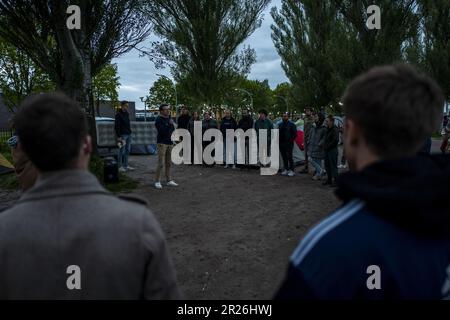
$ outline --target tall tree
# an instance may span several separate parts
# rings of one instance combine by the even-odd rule
[[[118,102],[118,92],[120,85],[118,73],[117,64],[109,64],[104,67],[101,70],[98,74],[93,77],[93,93],[94,99],[96,103],[96,114],[99,115],[100,102],[107,100],[111,102],[114,107]]]
[[[163,103],[166,103],[174,107],[176,102],[175,90],[173,82],[169,79],[165,77],[161,77],[156,81],[155,81],[153,85],[150,89],[147,99],[150,105],[157,106]]]
[[[446,0],[418,0],[421,19],[421,23],[422,31],[424,36],[422,53],[425,68],[439,83],[443,89],[449,102],[450,102],[450,1]]]
[[[333,36],[334,28],[336,24],[336,9],[331,0],[318,1],[312,0],[283,0],[279,11],[275,6],[271,12],[274,22],[272,26],[272,38],[278,52],[282,59],[282,66],[288,78],[294,86],[298,98],[305,105],[320,107],[326,105],[333,100],[333,93],[329,80],[332,76],[332,68],[328,56],[327,47]]]
[[[46,74],[37,66],[33,62],[24,52],[11,46],[0,38],[0,88],[3,93],[3,99],[7,108],[12,112],[16,111],[18,106],[24,98],[31,94],[50,91],[54,89],[54,85]]]
[[[171,1],[161,0],[148,1],[145,9],[154,26],[154,32],[164,40],[155,44],[154,54],[158,54],[167,61],[177,82],[181,83],[202,100],[210,105],[217,103],[230,88],[230,84],[236,75],[244,75],[249,73],[250,67],[255,61],[255,51],[248,47],[244,47],[240,52],[239,47],[261,24],[263,11],[271,0],[195,0],[175,0]]]
[[[417,0],[334,0],[344,23],[347,25],[353,37],[357,44],[355,51],[358,55],[354,56],[353,62],[361,72],[377,65],[392,63],[406,60],[406,52],[410,45],[412,45],[418,34],[419,18],[417,11]],[[368,29],[366,24],[368,19],[367,8],[372,5],[377,5],[381,11],[381,27],[379,30],[375,29]],[[409,61],[413,63],[417,63],[417,61]]]
[[[272,13],[275,23],[272,27],[272,37],[283,62],[283,67],[295,88],[296,98],[305,104],[314,107],[321,107],[337,103],[348,82],[357,75],[375,65],[386,64],[402,61],[418,63],[417,56],[418,26],[419,19],[416,12],[416,0],[327,0],[323,1],[305,0],[283,0],[281,9],[272,8]],[[368,14],[366,9],[374,3],[381,8],[381,30],[372,30],[367,27]]]
[[[27,54],[30,59],[46,73],[59,89],[80,103],[81,107],[90,115],[92,136],[95,140],[94,109],[92,95],[92,76],[96,74],[115,57],[127,52],[145,39],[149,33],[149,27],[147,21],[140,12],[141,0],[1,0],[0,5],[0,36],[13,45]],[[72,30],[67,27],[67,20],[70,16],[66,13],[69,5],[78,5],[80,9],[81,28]]]

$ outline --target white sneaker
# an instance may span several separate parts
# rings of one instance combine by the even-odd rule
[[[321,179],[320,176],[316,175],[315,174],[312,178],[312,180],[317,181]]]
[[[229,167],[230,166],[226,165],[225,164],[224,169],[228,169]]]
[[[118,169],[119,172],[124,173],[127,171],[125,168],[121,167]]]
[[[167,185],[167,186],[176,187],[179,185],[172,180],[168,182]]]
[[[154,186],[155,186],[156,189],[161,190],[163,188],[161,182],[156,182]]]
[[[286,170],[285,170],[280,174],[283,176],[287,176],[289,172]]]
[[[133,171],[136,169],[130,166],[129,165],[126,169],[126,170]]]
[[[232,168],[234,170],[237,168],[236,165],[233,165]]]
[[[295,172],[294,172],[291,170],[290,169],[287,175],[290,177],[294,177],[295,176]]]

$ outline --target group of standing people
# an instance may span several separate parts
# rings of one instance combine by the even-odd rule
[[[334,116],[330,115],[326,117],[323,113],[313,113],[311,109],[307,109],[306,112],[304,128],[306,164],[304,170],[300,172],[304,174],[309,174],[309,163],[313,166],[314,170],[312,179],[319,181],[326,177],[325,181],[323,181],[323,185],[335,186],[338,175],[338,160],[339,130],[335,124]]]
[[[321,180],[325,177],[324,185],[335,186],[338,174],[338,157],[339,129],[335,126],[333,116],[326,117],[321,113],[314,114],[311,110],[307,108],[305,120],[305,154],[306,164],[305,169],[300,173],[307,173],[309,162],[314,168],[313,180]],[[213,118],[210,111],[205,112],[202,120],[197,110],[190,115],[187,107],[182,107],[177,123],[177,128],[189,130],[191,137],[191,145],[194,146],[194,125],[196,121],[202,121],[202,134],[211,129],[219,129],[223,136],[223,142],[224,168],[231,168],[236,169],[237,161],[237,144],[234,140],[234,157],[227,157],[227,151],[226,134],[227,130],[234,130],[241,129],[245,131],[254,128],[257,134],[258,150],[260,146],[259,135],[261,129],[267,130],[267,150],[262,150],[261,154],[270,156],[271,144],[271,130],[275,128],[273,123],[268,117],[268,112],[264,109],[260,109],[258,119],[254,121],[249,111],[245,111],[238,123],[229,110],[225,111],[220,123]],[[156,119],[156,125],[158,132],[158,163],[155,187],[161,190],[160,175],[162,168],[166,167],[166,177],[169,184],[175,186],[170,176],[170,157],[171,147],[165,147],[173,144],[170,138],[172,133],[175,129],[173,121],[170,117],[167,105],[162,105],[161,116]],[[279,149],[283,164],[281,175],[291,177],[295,176],[295,172],[293,155],[294,145],[297,135],[296,125],[290,119],[286,112],[277,127],[279,131]],[[249,144],[246,140],[245,149],[245,168],[249,162]],[[202,147],[203,151],[211,142],[203,140]],[[267,166],[268,164],[260,159],[260,166]],[[191,159],[194,164],[194,153],[192,152]]]
[[[309,163],[314,169],[313,180],[321,180],[326,177],[322,184],[334,186],[338,175],[338,154],[339,130],[335,125],[333,116],[326,117],[323,113],[313,113],[311,109],[307,109],[304,121],[305,154],[306,166],[300,173],[309,173]],[[196,121],[201,121],[202,134],[211,129],[219,129],[223,136],[223,157],[224,168],[237,169],[237,144],[234,140],[234,152],[227,151],[226,134],[227,130],[234,130],[241,129],[245,132],[250,129],[254,128],[257,135],[258,151],[260,147],[260,130],[267,130],[267,138],[266,149],[259,153],[270,156],[271,146],[271,130],[275,128],[273,123],[268,117],[268,112],[264,109],[259,110],[259,118],[255,121],[249,111],[244,112],[238,123],[229,110],[226,110],[220,124],[213,118],[210,111],[206,111],[201,119],[199,114],[196,110],[190,115],[187,107],[182,107],[180,115],[177,120],[177,128],[189,130],[191,137],[191,146],[194,146],[194,125]],[[170,115],[170,106],[164,103],[160,108],[160,113],[155,122],[157,132],[157,144],[158,158],[155,176],[155,188],[162,189],[161,177],[164,170],[167,186],[177,187],[179,185],[171,177],[171,154],[173,147],[171,136],[175,129],[174,119]],[[277,127],[279,131],[279,149],[283,164],[281,175],[291,177],[295,176],[295,171],[293,155],[294,145],[297,135],[296,125],[290,119],[286,112]],[[128,110],[128,104],[125,100],[116,114],[115,128],[120,149],[118,158],[119,170],[123,172],[135,169],[128,165],[128,158],[131,148],[131,128]],[[249,160],[249,143],[246,139],[245,146],[245,163],[244,167],[248,168]],[[203,151],[211,142],[203,141],[201,147]],[[267,166],[268,162],[260,160],[260,166]],[[191,163],[194,163],[194,152],[191,152]],[[234,153],[233,157],[227,156],[227,153]]]

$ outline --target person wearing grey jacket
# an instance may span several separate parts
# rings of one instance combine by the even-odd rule
[[[24,102],[15,120],[18,135],[24,150],[39,172],[40,176],[34,187],[26,192],[12,208],[0,213],[0,299],[170,299],[177,299],[181,297],[176,280],[174,268],[168,250],[164,235],[158,222],[143,200],[131,197],[120,199],[104,189],[95,176],[88,172],[92,144],[85,116],[77,104],[62,94],[44,94],[29,98]]]
[[[323,174],[324,174],[324,170],[322,166],[322,162],[325,157],[325,151],[324,146],[326,133],[327,129],[324,124],[325,120],[324,114],[320,113],[315,116],[315,122],[311,132],[309,148],[308,152],[310,156],[311,163],[315,169],[315,173],[313,177],[314,180],[320,180]]]

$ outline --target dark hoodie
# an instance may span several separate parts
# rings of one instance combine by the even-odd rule
[[[341,208],[310,231],[293,254],[286,279],[277,295],[281,299],[431,299],[450,298],[450,156],[418,156],[414,158],[382,161],[374,164],[359,172],[346,173],[339,178],[337,196],[345,202]],[[367,283],[373,271],[367,271],[370,266],[379,266],[380,273],[381,289],[369,289]]]
[[[383,161],[372,165],[361,172],[349,172],[340,177],[338,188],[336,195],[345,202],[358,198],[364,201],[368,210],[372,211],[376,215],[393,223],[398,227],[413,233],[435,238],[450,238],[450,157],[441,155],[429,156],[421,155],[411,159]]]

